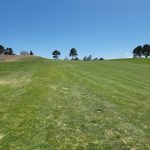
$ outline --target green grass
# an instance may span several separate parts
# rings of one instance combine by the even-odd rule
[[[33,58],[20,61],[0,63],[0,149],[27,150],[55,149],[66,150],[98,150],[102,149],[107,150],[111,149],[114,150],[128,149],[135,150],[146,150],[150,149],[150,65],[150,59],[135,59],[87,62],[79,61],[55,61],[38,58]]]

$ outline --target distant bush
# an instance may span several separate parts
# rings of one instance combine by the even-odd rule
[[[88,57],[85,57],[87,56],[83,57],[83,61],[92,61],[90,60],[95,61],[101,60],[100,61],[104,60],[105,59],[101,57],[100,59],[96,57],[97,58],[92,59],[92,56],[90,54]]]
[[[102,61],[105,59],[101,57],[99,60]]]
[[[98,58],[94,58],[93,61],[95,61],[100,60]]]
[[[30,51],[30,55],[34,55],[32,51]]]
[[[86,55],[84,58],[83,56],[83,61],[86,61],[87,59]]]
[[[20,55],[29,55],[29,52],[27,51],[22,51],[21,50]]]
[[[87,57],[87,61],[91,61],[92,59],[92,55],[90,55]]]

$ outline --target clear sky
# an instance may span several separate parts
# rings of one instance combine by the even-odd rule
[[[44,57],[51,58],[51,54],[54,49],[60,50],[63,58],[68,55],[71,48],[74,47],[78,50],[79,58],[90,54],[94,57],[117,58],[129,57],[132,55],[132,51],[137,45],[150,44],[150,0],[0,0],[0,44],[6,47],[12,47],[16,54],[23,50],[31,50],[36,54]]]

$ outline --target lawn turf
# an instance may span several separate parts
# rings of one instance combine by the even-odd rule
[[[0,62],[0,149],[36,150],[47,149],[74,150],[87,150],[114,149],[119,150],[123,149],[142,150],[150,149],[150,75],[150,59],[129,59],[102,61],[57,61],[38,58],[32,58],[13,62]]]

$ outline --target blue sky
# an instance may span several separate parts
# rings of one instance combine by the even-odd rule
[[[52,58],[51,54],[54,49],[60,50],[62,54],[61,58],[67,57],[71,48],[74,47],[78,50],[79,58],[90,54],[94,57],[115,58],[119,58],[130,57],[132,54],[132,49],[139,45],[150,44],[150,0],[0,0],[0,16],[1,20],[0,25],[0,44],[6,47],[12,47],[16,54],[23,50],[33,51],[37,55],[49,58]]]

